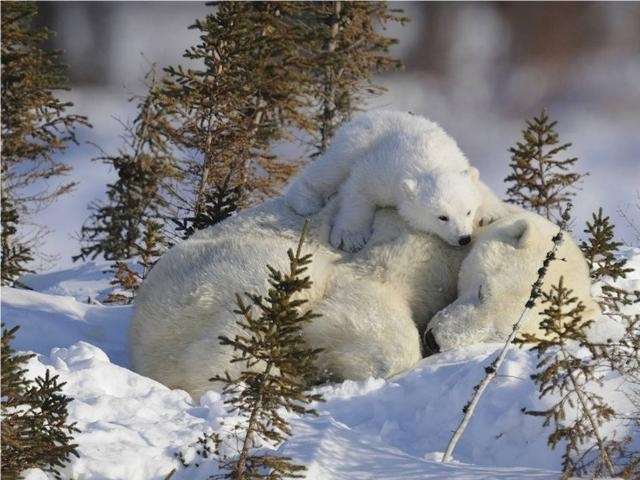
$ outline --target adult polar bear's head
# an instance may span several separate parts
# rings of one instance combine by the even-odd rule
[[[398,203],[398,210],[401,216],[415,229],[435,234],[451,245],[460,246],[470,243],[474,230],[474,226],[478,211],[482,205],[483,197],[479,184],[479,174],[477,169],[470,167],[462,171],[426,173],[403,179],[402,193]]]
[[[530,295],[531,286],[536,279],[547,253],[553,247],[552,238],[558,231],[558,227],[537,214],[523,211],[496,221],[480,232],[469,253],[462,263],[458,279],[458,299],[434,316],[428,327],[441,351],[480,342],[503,342],[507,337]],[[600,311],[590,292],[591,286],[588,267],[582,253],[568,233],[564,233],[557,255],[558,260],[551,262],[543,282],[543,291],[547,291],[563,277],[564,284],[573,291],[573,295],[585,305],[585,318],[594,318]],[[520,332],[543,333],[539,330],[540,314],[544,307],[539,298],[535,305],[526,315]]]

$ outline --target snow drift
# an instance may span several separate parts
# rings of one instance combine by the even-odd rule
[[[456,453],[456,464],[442,465],[437,461],[461,414],[461,409],[499,345],[487,344],[447,352],[424,359],[410,371],[386,381],[379,379],[330,385],[320,388],[327,402],[316,405],[320,415],[316,418],[292,418],[294,436],[280,448],[286,454],[308,466],[308,479],[415,479],[436,478],[459,479],[556,479],[562,450],[550,451],[545,443],[550,429],[542,427],[540,419],[522,414],[522,408],[540,408],[550,400],[538,401],[536,387],[528,377],[535,367],[536,354],[513,347],[497,381],[490,386]],[[204,479],[216,471],[211,460],[184,469],[174,456],[178,451],[194,454],[191,446],[201,434],[218,429],[222,420],[230,421],[219,395],[209,391],[197,403],[181,390],[173,390],[128,370],[127,330],[132,308],[82,303],[72,297],[2,288],[2,321],[9,326],[19,324],[15,348],[40,354],[29,362],[29,375],[37,376],[49,369],[67,383],[63,390],[75,400],[69,406],[71,420],[77,422],[80,458],[74,458],[63,473],[70,478],[139,480],[162,479],[176,468],[172,479]],[[81,281],[87,267],[79,267],[76,279],[71,269],[63,275],[50,275],[51,283],[41,279],[38,288],[50,292],[62,287],[54,283],[63,278],[67,294],[81,298],[89,287]],[[621,414],[631,409],[622,380],[610,374],[600,392]],[[640,289],[640,249],[625,251],[635,272],[618,284],[626,288]],[[620,437],[633,432],[624,421],[609,423],[605,435]],[[604,321],[594,335],[608,336],[612,330]],[[32,480],[48,478],[43,472],[31,470],[27,478]],[[89,288],[100,292],[100,284]],[[79,289],[80,295],[70,285]]]

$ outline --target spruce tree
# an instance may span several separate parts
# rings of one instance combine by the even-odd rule
[[[0,264],[1,280],[1,285],[15,286],[20,276],[25,273],[31,272],[27,266],[33,259],[30,246],[18,237],[18,232],[19,218],[17,210],[13,205],[4,188],[0,194],[1,200],[1,210],[0,214],[1,228],[0,232],[1,250]]]
[[[620,256],[619,248],[623,244],[615,240],[615,226],[610,220],[608,216],[603,216],[602,208],[596,213],[592,214],[592,222],[587,221],[584,232],[588,234],[587,238],[581,242],[580,246],[587,260],[593,281],[599,283],[600,289],[599,303],[603,314],[624,327],[624,335],[615,341],[611,340],[605,343],[588,343],[594,357],[604,361],[613,370],[617,371],[626,376],[637,377],[640,381],[640,315],[630,313],[630,307],[640,303],[640,291],[631,291],[613,284],[617,280],[625,278],[633,269],[627,266],[627,260]]]
[[[599,301],[603,314],[623,327],[623,333],[619,337],[600,342],[590,341],[586,343],[595,362],[599,365],[620,375],[633,391],[640,391],[640,314],[633,313],[635,306],[640,305],[640,291],[632,291],[616,285],[615,281],[625,277],[634,270],[628,267],[626,259],[619,256],[619,247],[623,244],[615,240],[615,227],[608,217],[603,216],[601,207],[597,214],[593,213],[591,222],[587,222],[585,232],[589,236],[580,244],[589,264],[592,278],[600,287]],[[634,478],[640,474],[640,452],[628,449],[631,443],[627,438],[618,442],[616,452],[619,458],[620,471],[616,473],[623,478]],[[628,417],[640,426],[640,405]]]
[[[39,468],[52,473],[56,478],[60,478],[59,470],[69,459],[72,455],[78,456],[77,445],[72,443],[74,434],[78,432],[74,424],[69,424],[67,406],[73,400],[61,393],[64,383],[59,383],[57,376],[51,376],[47,369],[44,377],[37,377],[33,382],[25,377],[25,363],[35,355],[29,354],[17,354],[10,345],[19,327],[8,330],[3,326],[1,344],[1,389],[2,393],[0,414],[2,419],[1,440],[1,475],[8,480],[20,478],[20,473],[29,468]]]
[[[640,314],[627,313],[627,306],[640,305],[640,291],[630,292],[619,288],[615,293],[605,292],[601,305],[603,309],[603,314],[620,324],[623,328],[623,333],[616,339],[607,339],[603,342],[588,342],[586,346],[590,349],[594,358],[607,368],[620,374],[629,385],[640,391]],[[637,417],[640,418],[640,411]]]
[[[378,29],[393,21],[403,23],[408,20],[382,2],[222,2],[216,4],[216,11],[191,26],[200,33],[200,42],[185,52],[184,58],[203,67],[169,67],[163,90],[164,108],[172,114],[168,133],[177,147],[189,153],[181,162],[187,175],[175,199],[186,210],[179,217],[195,217],[204,212],[209,190],[230,175],[230,184],[241,188],[240,208],[276,193],[297,167],[296,162],[274,156],[270,148],[280,141],[293,139],[292,130],[312,135],[317,152],[323,151],[337,126],[361,106],[367,96],[381,93],[384,89],[372,81],[373,74],[398,67],[400,63],[388,56],[389,48],[397,42],[379,33]]]
[[[309,2],[304,4],[306,12],[303,18],[311,33],[310,38],[305,42],[314,58],[310,96],[318,101],[314,102],[313,130],[315,142],[316,155],[323,153],[335,131],[341,123],[350,118],[357,109],[363,106],[367,97],[381,94],[386,90],[374,82],[373,74],[400,68],[402,62],[389,56],[389,49],[398,41],[382,34],[381,30],[389,23],[398,22],[402,24],[408,23],[408,18],[401,15],[402,11],[389,8],[387,2],[337,2]]]
[[[163,133],[164,113],[156,101],[157,81],[153,67],[147,75],[147,93],[141,97],[132,97],[129,101],[137,101],[137,115],[131,124],[124,124],[123,147],[114,155],[104,155],[96,159],[113,167],[119,177],[115,182],[107,185],[107,200],[103,202],[95,202],[89,207],[93,212],[83,226],[81,232],[81,253],[72,259],[94,259],[100,254],[107,260],[123,261],[138,255],[138,246],[142,238],[144,225],[150,219],[158,219],[167,215],[168,204],[165,189],[182,176],[175,164],[171,147]]]
[[[5,221],[3,216],[3,228],[11,223],[11,229],[20,230],[18,222],[51,203],[59,196],[68,192],[75,186],[74,182],[55,182],[58,178],[69,173],[71,168],[59,159],[70,143],[76,143],[76,129],[80,126],[89,126],[86,117],[68,113],[73,104],[58,98],[55,91],[67,89],[66,67],[60,62],[60,52],[45,49],[42,45],[53,35],[48,29],[32,29],[31,25],[37,13],[36,2],[4,2],[2,6],[2,46],[1,51],[2,73],[1,79],[2,171],[1,186],[3,198],[3,213],[10,212],[11,220]],[[2,249],[3,262],[13,264],[13,277],[23,271],[32,253],[28,251],[33,241],[18,242],[14,233],[3,236]]]
[[[162,233],[162,224],[151,220],[145,221],[145,227],[142,245],[138,250],[138,263],[141,270],[140,276],[143,281],[157,262],[160,256],[164,253],[163,251],[166,246],[166,241]]]
[[[113,288],[106,299],[104,303],[124,304],[128,304],[132,303],[136,292],[141,283],[139,276],[135,269],[130,267],[127,261],[115,261],[109,271],[113,272],[113,278],[110,283]]]
[[[575,194],[576,186],[585,175],[571,171],[577,161],[577,157],[558,158],[570,147],[572,143],[560,143],[558,134],[555,130],[556,122],[549,119],[548,114],[544,110],[539,116],[527,121],[527,128],[522,131],[522,140],[509,150],[512,154],[510,166],[511,172],[504,181],[511,184],[507,190],[507,202],[516,204],[536,212],[553,221],[557,221],[559,214]]]
[[[198,32],[200,41],[185,52],[183,57],[195,67],[172,66],[166,69],[167,76],[163,88],[164,108],[172,114],[167,133],[177,147],[189,153],[181,161],[185,174],[182,191],[175,198],[189,215],[196,216],[204,212],[207,192],[215,185],[219,185],[230,175],[230,184],[242,188],[242,205],[251,204],[277,192],[283,183],[295,170],[295,164],[281,160],[270,153],[269,146],[286,138],[288,128],[298,128],[307,131],[311,126],[302,111],[310,105],[304,94],[311,59],[299,55],[300,25],[290,20],[303,8],[302,4],[282,2],[219,2],[214,11],[190,27]]]
[[[589,235],[587,239],[581,242],[580,247],[586,259],[590,269],[592,280],[599,281],[607,277],[614,281],[620,278],[624,278],[632,269],[625,267],[626,260],[618,257],[618,251],[623,242],[614,241],[615,231],[615,226],[610,220],[609,216],[603,216],[603,211],[600,207],[597,213],[593,213],[591,222],[587,221],[584,233]]]
[[[106,301],[108,303],[121,303],[128,304],[133,302],[138,289],[160,257],[164,252],[167,243],[162,232],[162,224],[151,220],[145,220],[143,236],[141,243],[135,245],[136,258],[137,258],[135,265],[130,266],[129,262],[125,261],[115,261],[111,269],[114,273],[114,278],[110,283],[117,289],[110,294]]]
[[[612,419],[615,413],[602,397],[590,390],[590,386],[601,383],[601,378],[597,372],[597,364],[591,356],[576,354],[576,347],[588,344],[586,333],[593,320],[583,318],[585,308],[565,285],[561,277],[559,284],[553,286],[549,292],[542,292],[542,302],[547,305],[541,316],[540,328],[543,334],[523,334],[522,343],[531,343],[538,356],[538,371],[530,377],[538,384],[540,398],[556,393],[558,400],[549,408],[542,411],[528,411],[529,414],[543,417],[545,426],[552,424],[554,428],[547,441],[554,449],[561,441],[565,443],[562,466],[563,478],[585,474],[588,467],[596,477],[605,474],[614,477],[615,469],[612,459],[616,446],[600,433],[602,425]],[[590,456],[590,450],[584,451],[584,443],[593,440],[597,455],[595,462]],[[575,414],[567,415],[567,407],[576,408]]]
[[[187,239],[197,231],[207,228],[216,224],[231,216],[238,209],[242,196],[242,190],[239,185],[235,186],[230,185],[231,176],[227,175],[222,184],[213,186],[205,195],[205,199],[203,207],[201,211],[192,216],[187,217],[183,219],[175,218],[172,219],[175,225],[175,230],[180,233],[183,239]]]
[[[265,297],[247,292],[248,303],[238,294],[237,299],[240,333],[233,338],[220,336],[221,344],[230,346],[234,351],[232,362],[241,362],[245,368],[238,378],[231,378],[228,373],[224,376],[216,376],[211,380],[223,383],[223,392],[230,413],[239,415],[242,419],[235,427],[235,433],[239,439],[240,448],[237,456],[221,459],[221,468],[225,473],[219,477],[235,480],[265,478],[273,479],[290,478],[299,478],[306,467],[293,463],[290,458],[269,454],[255,453],[256,442],[262,441],[280,444],[292,433],[286,418],[282,414],[282,410],[299,414],[316,414],[315,410],[308,407],[309,403],[321,400],[321,396],[307,391],[310,381],[316,377],[314,362],[320,350],[308,348],[302,337],[302,327],[318,316],[310,311],[303,312],[302,308],[307,301],[299,296],[311,286],[311,280],[305,273],[311,261],[311,254],[301,254],[306,230],[306,224],[296,250],[288,250],[289,272],[283,273],[268,265],[270,287]]]

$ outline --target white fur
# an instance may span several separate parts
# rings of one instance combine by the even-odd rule
[[[465,250],[448,246],[436,236],[412,233],[393,210],[381,210],[376,214],[374,234],[367,246],[354,256],[333,250],[328,244],[329,219],[334,215],[335,201],[312,219],[309,241],[304,249],[314,255],[309,273],[314,283],[307,295],[309,308],[323,315],[304,329],[304,338],[313,348],[324,348],[318,363],[322,378],[361,380],[371,376],[386,377],[409,368],[421,358],[420,339],[414,318],[423,330],[426,320],[455,299],[457,272]],[[136,309],[131,328],[132,363],[136,371],[173,387],[185,389],[194,395],[220,387],[209,382],[209,378],[226,370],[235,376],[242,365],[229,363],[232,352],[219,344],[219,335],[232,336],[239,332],[234,312],[236,292],[264,292],[268,289],[266,263],[283,270],[287,267],[286,249],[295,247],[304,219],[285,206],[283,199],[275,199],[229,219],[214,227],[198,233],[190,240],[177,245],[161,258],[144,283],[136,300]]]
[[[340,192],[340,205],[334,221],[330,239],[332,246],[355,252],[365,244],[371,235],[374,212],[379,207],[396,207],[403,218],[415,229],[436,234],[452,245],[458,245],[461,239],[471,236],[479,218],[500,217],[506,213],[502,203],[478,178],[478,171],[472,167],[453,139],[436,124],[423,117],[402,112],[384,111],[373,111],[362,115],[340,128],[327,152],[308,166],[293,180],[285,195],[286,202],[300,215],[315,214],[333,194]]]
[[[502,342],[508,337],[530,294],[531,286],[537,277],[537,270],[541,267],[547,253],[552,247],[552,238],[558,231],[558,227],[537,214],[521,211],[492,224],[479,234],[469,254],[462,263],[458,283],[458,299],[435,316],[429,326],[439,347],[444,350],[480,342]],[[547,291],[564,276],[564,283],[587,308],[584,315],[593,319],[599,310],[590,293],[589,270],[581,252],[568,233],[565,233],[557,254],[558,260],[551,263],[543,283],[543,290]],[[546,307],[538,300],[533,309],[527,313],[520,332],[539,333],[540,312]]]
[[[314,285],[307,293],[308,307],[323,315],[303,330],[304,339],[311,347],[324,349],[317,364],[322,378],[360,380],[370,376],[387,377],[413,366],[421,357],[419,335],[433,316],[430,328],[442,350],[479,342],[504,340],[526,300],[533,280],[557,228],[538,215],[520,212],[484,227],[470,249],[452,247],[434,235],[412,231],[393,209],[377,211],[372,236],[365,248],[353,255],[337,251],[328,246],[329,222],[337,204],[333,201],[311,219],[310,238],[304,249],[314,255],[309,273]],[[285,205],[281,197],[237,215],[212,228],[197,233],[192,239],[175,246],[159,260],[140,290],[131,327],[132,364],[136,370],[173,388],[182,388],[194,395],[220,387],[207,381],[211,376],[228,371],[235,376],[242,365],[229,363],[232,349],[220,346],[218,336],[238,334],[235,293],[267,291],[266,263],[283,270],[287,267],[286,249],[295,247],[304,220]],[[567,260],[552,263],[544,288],[558,280],[560,274],[592,313],[597,307],[589,295],[589,272],[578,248],[567,235],[558,254]],[[524,324],[524,331],[536,330],[538,305]]]

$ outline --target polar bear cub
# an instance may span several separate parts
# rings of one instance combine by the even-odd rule
[[[356,118],[339,129],[330,147],[324,155],[309,165],[292,183],[285,194],[285,201],[300,215],[309,215],[317,212],[332,195],[339,193],[340,205],[333,223],[330,239],[332,246],[349,251],[359,250],[369,240],[374,213],[377,207],[395,207],[403,218],[415,229],[436,234],[451,245],[464,245],[470,242],[480,207],[484,204],[503,205],[479,180],[478,171],[472,167],[454,140],[435,123],[422,117],[403,112],[383,111],[372,111]]]
[[[435,315],[428,326],[441,351],[482,342],[504,342],[510,333],[513,325],[530,296],[531,286],[537,277],[540,266],[553,245],[552,238],[558,231],[558,227],[538,214],[521,210],[497,221],[479,232],[473,245],[461,265],[458,277],[458,299]],[[563,277],[565,284],[585,306],[584,318],[595,318],[600,310],[591,295],[591,285],[588,266],[582,252],[569,234],[565,233],[557,253],[558,260],[551,262],[542,286],[543,291],[547,291]],[[544,334],[539,328],[540,314],[547,306],[539,300],[527,314],[521,326],[521,333]]]

